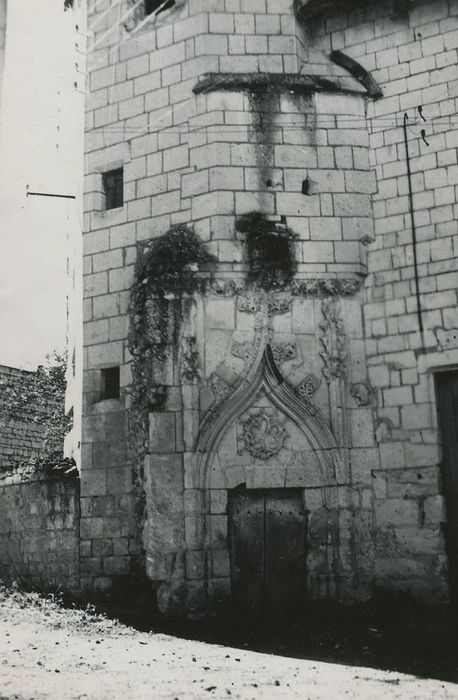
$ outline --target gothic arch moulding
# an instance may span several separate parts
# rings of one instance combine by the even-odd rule
[[[324,483],[329,485],[337,483],[340,458],[338,446],[329,426],[320,412],[308,401],[301,398],[283,376],[276,364],[271,347],[267,344],[261,354],[260,359],[253,367],[237,389],[226,401],[209,410],[202,420],[196,447],[198,466],[199,487],[204,489],[208,487],[208,465],[215,454],[227,430],[255,401],[259,393],[263,391],[275,407],[293,421],[303,433],[317,456],[323,475]]]

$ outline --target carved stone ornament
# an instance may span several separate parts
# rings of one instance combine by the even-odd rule
[[[214,373],[209,379],[209,385],[212,393],[214,397],[215,403],[221,403],[231,396],[234,390],[231,386],[218,376]]]
[[[246,281],[242,278],[232,279],[234,278],[225,278],[223,279],[214,280],[210,288],[211,291],[218,296],[233,296],[241,294],[245,291],[246,287]]]
[[[183,383],[192,383],[201,377],[201,371],[199,365],[199,353],[197,347],[197,339],[193,336],[183,336],[181,344],[181,379]]]
[[[279,371],[272,354],[271,348],[268,343],[256,360],[249,368],[244,378],[237,386],[232,394],[222,405],[221,410],[208,410],[201,420],[195,450],[197,457],[197,466],[199,488],[204,488],[211,471],[212,458],[232,422],[239,416],[243,416],[253,410],[261,410],[251,408],[255,399],[262,392],[269,397],[272,404],[281,416],[288,416],[305,436],[314,451],[319,462],[324,484],[331,484],[341,472],[341,462],[339,450],[335,437],[328,422],[321,413],[314,408],[312,404],[303,400]],[[240,441],[243,421],[238,423],[240,430]],[[265,428],[260,428],[263,433]]]
[[[281,422],[276,418],[261,410],[257,412],[250,414],[245,420],[240,422],[242,430],[241,440],[243,447],[241,451],[245,450],[258,459],[266,460],[276,454],[281,450],[288,435],[287,431]]]
[[[366,383],[362,382],[360,383],[355,383],[351,385],[350,392],[352,396],[358,405],[359,406],[367,406],[371,404],[374,397],[374,393],[372,387]]]
[[[255,313],[260,310],[261,306],[261,296],[253,294],[251,295],[240,296],[238,300],[238,310],[242,312]]]
[[[266,311],[269,316],[283,314],[289,311],[291,307],[292,301],[291,295],[270,294],[266,295],[260,294],[251,294],[240,296],[238,302],[238,310],[242,312],[255,313],[261,310]]]
[[[438,328],[435,332],[436,337],[438,344],[438,350],[440,351],[457,348],[458,346],[458,329],[454,329],[446,330]]]
[[[292,294],[295,296],[309,297],[332,296],[351,296],[357,293],[362,285],[362,280],[354,279],[308,279],[304,280],[293,280],[292,285]]]
[[[314,374],[310,372],[305,378],[296,388],[297,392],[307,401],[311,402],[315,393],[316,393],[320,386],[322,382],[322,380]]]
[[[322,372],[328,384],[334,379],[338,379],[344,376],[346,371],[346,335],[344,331],[343,321],[340,316],[339,305],[337,299],[327,299],[322,302],[322,311],[324,319],[319,325],[321,330],[321,334],[319,339],[323,349],[320,353],[324,366]]]
[[[269,295],[267,302],[267,311],[270,316],[276,315],[280,315],[286,313],[290,310],[292,302],[291,296],[282,296],[278,295]]]
[[[295,359],[297,356],[297,346],[295,341],[292,341],[284,343],[276,343],[272,344],[272,351],[275,361],[277,365],[281,365],[283,362]]]
[[[335,296],[345,297],[354,295],[362,288],[363,280],[354,278],[350,279],[337,279],[310,278],[306,279],[294,279],[291,284],[291,295],[299,297],[324,297]],[[210,291],[219,296],[230,296],[241,295],[247,292],[247,285],[243,278],[222,278],[214,280],[210,286]],[[288,295],[281,296],[275,293],[268,296],[268,306],[271,301],[272,305],[269,310],[270,314],[284,313],[289,309]],[[275,307],[278,303],[284,306],[288,303],[288,307],[283,310],[275,310]],[[260,297],[255,293],[249,296]],[[253,311],[246,307],[245,311]]]

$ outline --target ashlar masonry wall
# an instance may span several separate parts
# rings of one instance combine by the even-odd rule
[[[243,483],[248,489],[300,487],[312,522],[307,590],[314,597],[358,598],[367,596],[377,587],[399,588],[429,595],[446,596],[445,554],[440,525],[444,518],[438,483],[438,441],[430,367],[442,360],[434,333],[426,333],[424,354],[417,326],[401,128],[377,129],[377,119],[394,117],[409,79],[452,80],[445,67],[427,69],[401,53],[402,46],[433,48],[421,34],[429,24],[454,32],[455,3],[416,4],[408,19],[394,18],[391,5],[366,3],[358,14],[300,21],[289,0],[177,2],[173,8],[145,19],[141,13],[125,21],[123,11],[133,5],[98,4],[88,22],[94,36],[90,53],[86,144],[84,390],[81,501],[81,580],[85,590],[110,590],[121,578],[140,570],[158,587],[159,605],[196,611],[230,595],[227,492]],[[176,224],[190,224],[217,260],[213,278],[201,294],[181,299],[187,314],[150,374],[166,395],[162,408],[150,410],[148,437],[132,425],[133,358],[129,350],[130,297],[139,245],[158,238]],[[240,215],[261,212],[274,231],[294,231],[295,278],[282,291],[254,289],[248,281],[246,240],[237,227]],[[427,218],[424,229],[417,220],[422,246],[430,235],[428,261],[421,261],[423,303],[454,306],[456,299],[450,289],[439,303],[431,227],[434,218],[453,214],[452,202],[436,207],[422,172],[414,197]],[[246,431],[260,421],[289,436],[273,456],[246,454]],[[360,82],[328,57],[337,47],[358,60],[380,82],[384,96],[375,101]],[[102,173],[124,167],[124,206],[106,211]],[[103,369],[120,367],[120,398],[103,397]],[[416,178],[422,168],[423,144],[411,143]],[[328,472],[316,468],[322,451],[329,455]],[[426,20],[427,13],[445,11],[442,19]],[[426,84],[424,104],[435,102]],[[454,164],[442,165],[453,181]]]
[[[394,582],[402,589],[431,591],[436,581],[438,597],[444,593],[446,567],[441,530],[445,519],[438,469],[441,456],[433,372],[455,367],[458,360],[457,346],[458,204],[457,125],[455,119],[458,93],[457,58],[458,36],[458,3],[444,1],[414,2],[404,17],[394,16],[390,3],[368,3],[357,11],[346,14],[341,12],[313,22],[310,30],[314,45],[329,50],[340,50],[360,62],[380,84],[384,97],[368,106],[371,163],[377,175],[377,190],[374,196],[375,241],[368,248],[369,273],[364,311],[369,376],[378,398],[376,431],[381,467],[373,472],[376,526],[376,581],[379,586]],[[412,177],[414,218],[416,229],[420,303],[424,334],[420,336],[414,274],[412,237],[403,121],[405,112]]]
[[[62,480],[42,480],[19,482],[11,477],[5,477],[0,482],[0,580],[9,583],[15,581],[23,585],[44,590],[61,590],[73,593],[79,592],[79,479],[75,478]]]
[[[349,449],[353,445],[364,470],[374,457],[371,406],[358,404],[349,392],[352,385],[367,380],[358,290],[366,270],[365,249],[361,237],[372,233],[370,194],[375,185],[369,166],[363,88],[352,76],[319,53],[309,51],[303,27],[296,20],[290,2],[246,3],[217,0],[205,3],[178,2],[173,10],[145,23],[123,26],[115,8],[99,7],[88,23],[94,30],[94,49],[91,53],[86,145],[85,322],[85,413],[83,425],[81,555],[83,587],[104,591],[138,564],[157,585],[164,608],[174,603],[195,611],[229,594],[226,493],[245,477],[250,488],[273,488],[279,484],[312,489],[305,498],[315,513],[309,587],[315,596],[364,595],[372,574],[371,525],[371,495],[350,472]],[[129,408],[133,361],[128,349],[129,299],[137,254],[136,243],[154,239],[179,223],[191,224],[218,262],[215,283],[201,298],[190,299],[178,346],[169,347],[165,366],[152,369],[168,396],[161,411],[150,411],[146,464],[136,464],[127,446],[132,435]],[[310,442],[293,423],[284,429],[291,435],[277,471],[243,451],[234,421],[216,459],[224,471],[210,484],[213,455],[204,469],[199,453],[206,453],[204,434],[214,435],[215,445],[223,439],[211,419],[248,374],[257,382],[269,381],[269,371],[282,371],[291,385],[290,394],[271,407],[267,399],[250,395],[244,411],[272,412],[271,421],[289,405],[300,425],[298,387],[310,374],[309,396],[317,402],[318,419],[323,443],[311,440],[316,449],[336,449],[340,456],[329,467],[333,482],[318,476]],[[285,290],[287,299],[263,296],[250,303],[244,238],[235,231],[238,216],[255,211],[295,234],[296,287]],[[105,212],[101,172],[124,167],[124,206]],[[101,370],[120,365],[121,398],[103,399]],[[342,342],[341,356],[319,360],[320,348]],[[268,370],[267,345],[273,344],[276,370]],[[354,114],[355,129],[342,128],[345,113]],[[193,362],[195,342],[198,368],[188,379],[187,363]],[[328,535],[334,547],[331,559],[324,552]],[[319,496],[323,486],[332,488],[329,496]],[[331,523],[324,517],[328,506],[332,511]],[[325,74],[330,80],[318,89]],[[257,348],[255,363],[250,349]]]

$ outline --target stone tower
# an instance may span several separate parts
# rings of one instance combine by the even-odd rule
[[[94,37],[91,55],[86,156],[84,415],[83,419],[81,553],[82,585],[87,590],[107,591],[139,572],[153,586],[161,610],[197,614],[235,598],[241,605],[265,595],[273,606],[305,598],[357,599],[369,595],[374,569],[372,472],[380,463],[374,435],[375,394],[368,382],[362,317],[367,245],[373,238],[372,195],[376,178],[370,167],[366,107],[377,93],[375,81],[354,60],[343,67],[341,57],[313,48],[302,6],[289,0],[182,0],[138,3],[130,0],[109,7],[107,2],[88,18]]]

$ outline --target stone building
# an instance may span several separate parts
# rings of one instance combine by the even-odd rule
[[[280,609],[303,599],[361,600],[380,590],[401,590],[437,602],[457,591],[456,424],[458,367],[457,104],[458,3],[454,0],[411,1],[279,0],[101,0],[89,7],[89,33],[84,242],[84,373],[81,473],[80,569],[82,591],[106,592],[141,576],[153,584],[161,610],[196,614],[232,599],[243,606],[257,601]]]

